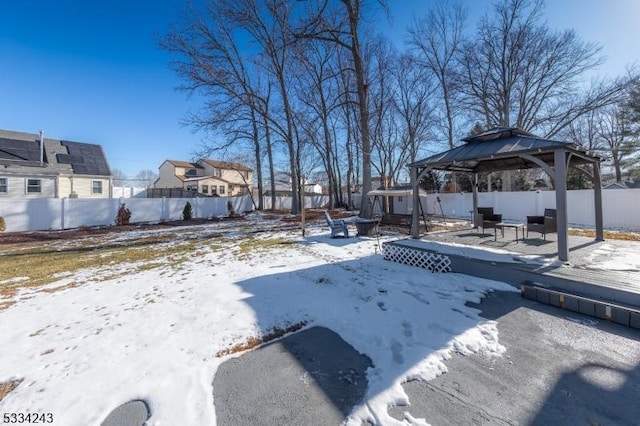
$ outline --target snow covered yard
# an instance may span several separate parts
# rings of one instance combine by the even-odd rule
[[[312,225],[305,240],[298,231],[281,229],[281,222],[265,221],[256,215],[251,221],[101,235],[81,240],[40,244],[42,263],[54,254],[55,278],[30,277],[28,269],[0,279],[0,288],[10,286],[14,289],[0,294],[0,383],[20,383],[0,401],[1,412],[49,412],[58,425],[97,425],[119,404],[136,399],[146,400],[151,411],[150,425],[193,425],[216,424],[212,384],[218,365],[239,353],[222,356],[215,355],[282,328],[303,322],[329,328],[372,360],[374,367],[368,371],[369,388],[365,402],[351,413],[354,425],[365,419],[384,424],[398,422],[387,414],[388,405],[408,402],[400,383],[413,379],[429,380],[447,370],[443,363],[454,351],[465,354],[481,352],[498,356],[505,350],[499,343],[496,323],[482,319],[477,310],[464,305],[467,301],[477,302],[489,290],[516,290],[503,283],[455,274],[438,274],[382,260],[375,238],[330,239],[325,225]],[[0,261],[11,262],[20,271],[20,262],[34,253],[16,248],[1,251]],[[81,268],[65,271],[55,268],[64,257],[75,256]],[[420,421],[407,417],[404,424]]]

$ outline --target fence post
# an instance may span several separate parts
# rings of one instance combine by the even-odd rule
[[[60,219],[60,229],[63,230],[65,229],[65,202],[66,198],[61,198],[61,205],[60,210],[61,208]]]

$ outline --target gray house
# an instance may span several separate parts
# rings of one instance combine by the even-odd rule
[[[7,198],[111,198],[112,182],[111,172],[103,150],[100,145],[45,138],[43,133],[37,134],[0,130],[0,199]]]

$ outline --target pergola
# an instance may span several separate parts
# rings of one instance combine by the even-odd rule
[[[477,215],[478,201],[478,173],[535,168],[540,168],[553,179],[556,199],[556,209],[558,257],[564,261],[568,261],[567,216],[567,172],[569,165],[587,164],[592,166],[591,174],[582,168],[577,169],[586,174],[592,179],[594,188],[596,240],[603,241],[602,190],[600,168],[600,158],[590,154],[576,144],[544,139],[518,128],[510,127],[496,127],[477,135],[463,139],[466,144],[410,164],[409,163],[414,206],[418,205],[419,201],[418,189],[420,180],[430,171],[435,170],[470,173],[472,177],[473,197],[473,213]],[[419,215],[414,207],[412,219],[412,236],[419,239]]]

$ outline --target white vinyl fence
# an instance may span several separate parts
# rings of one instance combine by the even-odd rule
[[[156,222],[182,219],[182,211],[187,201],[192,203],[193,218],[207,218],[227,215],[227,201],[231,200],[236,212],[245,212],[254,210],[252,200],[248,197],[191,198],[187,199],[175,198],[79,199],[0,199],[0,216],[5,218],[6,232],[67,229],[88,226],[114,225],[120,201],[132,212],[131,222]],[[531,191],[527,192],[495,192],[478,194],[479,207],[493,207],[495,212],[502,214],[505,220],[524,222],[527,215],[538,215],[543,213],[545,208],[555,208],[555,191]],[[640,231],[640,189],[621,189],[617,190],[603,190],[603,207],[604,225],[606,229]],[[422,197],[422,205],[427,214],[470,219],[472,206],[472,193],[442,193]],[[568,221],[570,226],[595,227],[594,195],[592,190],[568,191]],[[305,196],[305,208],[322,208],[328,204],[328,196]],[[291,197],[276,197],[275,209],[291,209]],[[271,209],[271,197],[264,197],[264,209]],[[354,203],[359,207],[360,196],[354,193]]]
[[[528,215],[542,215],[545,208],[555,208],[555,191],[529,191],[527,192],[483,192],[478,194],[478,207],[493,207],[495,213],[503,214],[503,219],[508,221],[525,222]],[[640,231],[640,189],[624,189],[614,190],[602,190],[603,198],[603,216],[605,229],[614,230],[621,230]],[[443,214],[447,217],[466,219],[471,220],[471,214],[473,203],[471,193],[443,193],[439,194],[430,194],[421,198],[425,213],[438,216]],[[595,228],[595,213],[594,190],[571,190],[567,192],[568,213],[568,222],[570,226]],[[354,194],[354,199],[358,209],[360,205],[360,194]]]
[[[120,203],[123,202],[131,212],[131,223],[156,222],[182,219],[183,211],[187,201],[192,204],[192,218],[208,218],[228,215],[227,202],[231,201],[237,213],[253,211],[254,207],[250,196],[239,197],[167,198],[88,199],[77,198],[21,199],[0,199],[0,216],[5,218],[6,232],[14,232],[44,230],[56,230],[76,228],[87,226],[101,226],[114,225]],[[305,208],[320,208],[328,203],[328,196],[305,196]],[[276,197],[276,209],[291,209],[291,197]],[[270,208],[271,197],[264,197],[265,208]]]
[[[228,214],[227,201],[231,201],[236,212],[242,212],[254,210],[250,197],[226,197],[212,198],[192,198],[188,199],[168,198],[149,199],[145,198],[110,199],[92,199],[72,198],[54,199],[6,199],[0,200],[0,216],[4,217],[6,225],[6,232],[45,230],[55,230],[75,228],[86,226],[101,226],[114,224],[120,203],[124,202],[126,206],[131,212],[131,223],[144,222],[156,222],[182,219],[182,213],[187,201],[192,204],[192,217],[197,218],[208,218],[216,216],[224,216]]]
[[[304,196],[305,200],[304,203],[306,208],[320,208],[328,205],[329,201],[329,197],[324,195],[313,195],[309,196]],[[291,209],[292,199],[291,197],[286,197],[276,197],[276,201],[274,209],[278,210],[280,209],[284,209],[286,210]],[[264,209],[272,209],[271,203],[272,201],[270,196],[264,196],[263,199]]]

